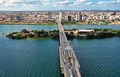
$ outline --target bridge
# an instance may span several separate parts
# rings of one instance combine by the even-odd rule
[[[1,33],[0,36],[6,36],[8,34],[6,33]]]
[[[79,71],[80,66],[75,54],[73,49],[70,45],[70,42],[68,41],[64,31],[64,29],[61,23],[62,14],[63,13],[59,12],[59,18],[58,22],[59,36],[60,43],[59,50],[60,62],[60,66],[61,70],[64,75],[64,77],[81,77],[81,75]]]

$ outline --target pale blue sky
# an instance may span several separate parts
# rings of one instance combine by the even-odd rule
[[[34,11],[49,10],[67,10],[65,9],[70,10],[108,10],[106,9],[113,10],[120,10],[120,0],[0,0],[0,10],[11,11]]]

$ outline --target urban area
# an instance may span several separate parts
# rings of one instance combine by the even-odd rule
[[[22,12],[18,11],[14,12],[7,11],[3,12],[0,12],[0,24],[56,24],[56,22],[59,17],[59,11],[37,11],[39,12],[35,11],[24,11]],[[96,24],[103,25],[114,24],[119,25],[120,23],[120,12],[88,12],[72,11],[63,11],[62,14],[63,15],[62,18],[62,22],[66,24]]]

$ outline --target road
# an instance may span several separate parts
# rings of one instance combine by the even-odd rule
[[[64,76],[65,77],[81,77],[81,75],[79,71],[79,67],[80,67],[79,63],[76,57],[72,47],[70,46],[70,42],[68,41],[64,31],[64,29],[62,25],[60,19],[58,22],[59,35],[60,45],[59,54],[60,52],[60,58],[61,68],[63,72]]]

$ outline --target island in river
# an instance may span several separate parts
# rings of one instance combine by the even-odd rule
[[[81,38],[86,38],[90,39],[99,38],[105,38],[116,37],[120,37],[120,30],[108,29],[90,29],[82,30],[74,29],[70,29],[66,30],[65,28],[65,33],[68,39]],[[13,39],[18,39],[33,38],[49,38],[58,39],[59,37],[59,31],[57,30],[48,31],[47,29],[47,31],[43,30],[39,30],[41,31],[37,30],[24,29],[19,32],[13,32],[6,35],[6,37]]]

